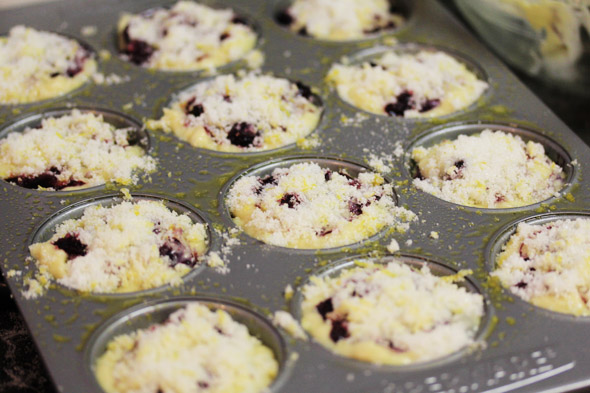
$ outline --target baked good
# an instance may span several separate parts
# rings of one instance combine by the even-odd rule
[[[65,286],[85,292],[106,293],[118,293],[144,290],[168,284],[177,285],[182,282],[182,278],[200,263],[208,245],[206,228],[203,224],[194,222],[186,215],[179,214],[167,208],[163,202],[147,200],[126,201],[110,206],[95,205],[86,208],[80,219],[69,219],[57,226],[54,234],[49,240],[29,246],[30,253],[37,263],[41,276],[48,280],[54,280]]]
[[[118,22],[119,48],[122,55],[128,61],[148,68],[160,70],[193,71],[216,68],[242,58],[256,45],[257,34],[244,18],[230,9],[216,9],[191,1],[179,1],[170,8],[154,8],[139,14],[123,14]]]
[[[18,25],[10,29],[8,36],[0,37],[0,104],[20,104],[43,100],[63,95],[79,87],[90,79],[96,70],[97,64],[92,53],[75,40],[54,33],[39,31],[29,27]]]
[[[311,36],[317,38],[337,41],[352,40],[367,37],[379,32],[393,29],[400,26],[404,23],[404,19],[394,1],[382,0],[341,0],[337,1],[325,0],[295,0],[285,9],[278,12],[275,18],[278,23],[303,36]]]
[[[139,145],[140,141],[137,130],[128,128],[116,128],[105,121],[102,115],[74,109],[71,113],[56,117],[46,117],[38,128],[27,128],[22,132],[12,132],[0,141],[0,178],[26,188],[45,190],[70,190],[90,187],[110,182],[125,184],[137,183],[139,172],[152,172],[157,168],[155,159],[146,154],[145,150]]]
[[[508,288],[511,293],[533,304],[553,311],[581,316],[590,316],[590,218],[577,218],[575,219],[560,219],[541,224],[519,223],[515,232],[503,247],[497,258],[497,267],[490,275],[498,278],[504,287]]]
[[[160,120],[148,122],[149,127],[173,133],[193,146],[213,150],[229,152],[240,152],[259,151],[273,149],[293,143],[311,133],[317,126],[322,110],[319,98],[311,92],[310,88],[299,82],[292,82],[286,79],[250,73],[242,77],[231,75],[223,75],[196,85],[180,94],[177,100],[164,110],[164,115]]]
[[[98,358],[94,367],[95,375],[106,393],[262,393],[278,373],[278,364],[271,350],[250,334],[245,326],[233,320],[229,314],[221,309],[212,310],[196,302],[192,302],[174,312],[162,323],[117,336],[108,343],[106,351]]]
[[[309,283],[303,287],[302,326],[315,340],[333,352],[339,355],[377,364],[403,365],[435,359],[452,353],[473,344],[484,311],[483,298],[480,294],[470,292],[454,283],[461,280],[470,271],[462,271],[452,276],[439,277],[432,274],[427,265],[419,269],[396,259],[381,264],[369,259],[354,260],[354,266],[331,276],[312,276]]]
[[[435,50],[420,50],[416,52],[398,53],[394,51],[387,51],[382,56],[357,64],[334,64],[327,75],[327,81],[335,87],[340,97],[345,101],[356,107],[376,114],[407,118],[444,116],[467,107],[476,101],[487,88],[488,84],[480,79],[462,63],[449,54]]]
[[[355,176],[351,176],[344,170],[332,170],[311,162],[293,163],[290,167],[276,168],[272,173],[262,177],[254,175],[242,177],[233,184],[228,193],[226,202],[236,224],[251,236],[269,244],[292,248],[308,249],[337,247],[361,241],[377,233],[388,226],[407,229],[408,224],[402,221],[409,221],[415,217],[413,213],[401,207],[397,207],[391,184],[386,182],[378,173],[362,172]]]
[[[487,208],[506,208],[530,205],[547,199],[555,195],[565,185],[565,175],[561,167],[550,159],[545,153],[543,145],[532,141],[525,142],[517,135],[487,129],[478,134],[470,135],[460,135],[454,140],[445,140],[429,148],[420,146],[412,150],[411,155],[418,169],[418,176],[413,182],[417,188],[447,201],[467,206]]]

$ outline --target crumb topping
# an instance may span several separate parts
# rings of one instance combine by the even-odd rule
[[[125,201],[110,207],[99,205],[86,208],[81,218],[68,220],[56,227],[55,233],[48,241],[31,245],[29,249],[32,256],[37,262],[40,274],[65,286],[85,292],[108,293],[117,293],[143,290],[167,284],[177,285],[181,283],[181,278],[199,264],[207,248],[207,236],[206,227],[200,223],[195,223],[186,215],[179,214],[167,208],[163,202],[141,200],[132,202]]]
[[[343,271],[335,277],[325,277],[313,276],[310,283],[303,287],[302,326],[320,343],[339,355],[374,363],[400,365],[429,360],[444,356],[472,344],[484,312],[483,298],[480,294],[468,292],[465,288],[457,286],[454,282],[462,280],[467,271],[452,276],[438,277],[432,274],[427,266],[417,269],[395,259],[387,264],[374,263],[370,260],[357,260],[354,267]]]
[[[439,198],[462,205],[487,208],[505,208],[529,205],[549,198],[555,194],[565,185],[565,175],[561,167],[547,157],[543,145],[532,141],[524,142],[519,136],[499,131],[494,131],[487,129],[476,135],[461,135],[455,140],[445,140],[429,148],[418,147],[413,150],[411,155],[419,170],[418,177],[413,182],[416,187]]]
[[[377,114],[406,118],[423,117],[433,117],[446,115],[468,106],[475,102],[489,85],[481,80],[463,64],[450,55],[440,51],[421,50],[416,53],[397,53],[390,51],[379,58],[356,65],[334,64],[327,76],[327,81],[336,87],[337,92],[342,99],[359,108]]]
[[[497,278],[514,294],[538,306],[559,312],[577,315],[590,315],[590,219],[578,218],[557,220],[542,224],[519,223],[515,232],[504,246],[497,258],[497,268],[491,275]]]
[[[312,162],[292,164],[289,168],[277,168],[270,174],[263,177],[251,176],[242,177],[231,187],[227,199],[227,205],[237,225],[244,229],[246,233],[266,243],[285,247],[306,249],[336,247],[349,244],[366,239],[389,225],[403,232],[409,227],[409,222],[416,217],[411,211],[396,206],[392,186],[378,174],[370,172],[362,172],[355,178],[343,170],[333,171]]]
[[[62,95],[75,89],[87,81],[96,70],[96,62],[93,55],[75,40],[53,33],[36,30],[32,28],[19,25],[10,29],[8,36],[0,37],[0,104],[14,104],[38,101]]]
[[[271,350],[250,334],[246,326],[233,320],[229,314],[221,309],[213,310],[194,302],[171,314],[165,322],[127,334],[119,335],[109,342],[105,353],[97,359],[94,369],[99,382],[107,393],[260,393],[272,382],[278,372],[278,364]]]
[[[216,9],[191,1],[178,1],[170,9],[156,8],[137,15],[125,14],[121,17],[118,24],[120,51],[127,60],[144,67],[162,70],[196,70],[209,69],[221,66],[244,57],[256,45],[257,35],[245,19],[230,9]]]
[[[218,76],[212,80],[200,83],[179,95],[178,99],[168,108],[164,108],[164,116],[158,121],[149,122],[149,127],[162,129],[166,132],[172,132],[182,139],[194,146],[213,150],[235,152],[268,150],[293,143],[311,133],[318,124],[322,109],[319,98],[311,92],[310,88],[299,82],[292,82],[286,79],[252,73],[238,79],[233,75]]]
[[[403,24],[404,19],[392,2],[385,0],[341,0],[337,1],[325,0],[295,0],[289,7],[276,15],[276,21],[301,35],[337,41],[359,39],[381,31],[396,28]]]
[[[12,132],[0,141],[0,177],[8,181],[27,188],[49,190],[68,190],[91,187],[110,182],[125,184],[137,183],[139,172],[152,173],[156,168],[156,160],[148,155],[140,145],[138,130],[129,128],[116,128],[105,121],[101,115],[74,109],[71,114],[43,119],[39,128],[27,128],[22,132]]]

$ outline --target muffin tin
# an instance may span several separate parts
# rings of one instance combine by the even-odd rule
[[[91,372],[92,361],[104,348],[106,338],[160,318],[185,301],[194,300],[229,309],[276,352],[282,368],[270,391],[278,393],[297,392],[387,392],[562,391],[590,385],[590,352],[582,342],[590,325],[590,318],[576,318],[544,311],[510,296],[509,292],[486,281],[499,243],[520,221],[543,213],[584,215],[590,204],[590,182],[583,174],[590,163],[590,149],[515,78],[508,69],[452,18],[439,3],[427,0],[414,0],[407,23],[395,31],[349,42],[329,42],[296,35],[272,20],[280,1],[248,0],[202,0],[207,5],[232,7],[253,20],[261,37],[257,47],[266,56],[262,70],[312,86],[325,104],[322,122],[308,140],[319,142],[309,148],[293,145],[273,151],[243,154],[228,154],[194,148],[170,135],[149,131],[148,149],[159,162],[157,172],[130,189],[135,196],[165,198],[192,210],[210,225],[210,252],[220,252],[231,270],[224,275],[208,267],[186,277],[182,286],[116,296],[81,294],[55,286],[37,300],[23,297],[23,277],[34,271],[34,264],[26,260],[32,237],[50,217],[65,209],[72,215],[82,206],[115,195],[120,187],[110,185],[71,192],[48,192],[24,189],[4,181],[0,188],[0,208],[3,213],[2,270],[59,392],[102,392]],[[410,367],[386,367],[351,361],[330,353],[315,342],[296,340],[269,324],[271,313],[282,308],[298,316],[297,297],[289,301],[282,295],[288,284],[296,289],[312,275],[353,256],[385,255],[392,238],[397,240],[404,255],[435,262],[453,270],[473,269],[470,280],[485,295],[487,315],[477,348],[436,361]],[[237,233],[222,200],[232,177],[285,164],[286,158],[310,158],[368,166],[370,154],[390,160],[394,169],[384,174],[393,184],[399,203],[419,215],[406,233],[387,231],[353,246],[313,251],[294,250],[266,245],[242,233]],[[417,143],[429,143],[460,131],[471,132],[487,125],[509,130],[544,144],[550,156],[565,166],[569,184],[559,197],[521,208],[492,210],[462,207],[421,192],[411,185],[412,175],[408,152]],[[104,0],[97,8],[75,0],[63,0],[57,3],[2,12],[0,22],[7,29],[17,23],[62,33],[87,42],[99,54],[99,71],[107,75],[113,73],[130,79],[120,84],[98,85],[90,83],[65,96],[35,104],[0,106],[0,129],[20,130],[27,120],[64,107],[99,108],[139,122],[159,116],[173,94],[208,77],[204,72],[155,72],[125,62],[117,57],[116,22],[121,11],[139,12],[155,6],[173,4],[166,0],[129,1]],[[395,40],[440,48],[465,59],[485,76],[490,86],[478,103],[444,118],[406,120],[364,113],[341,101],[323,80],[331,65],[345,56],[355,59],[376,47],[391,46]],[[234,72],[245,66],[244,60],[220,68],[219,73]],[[90,25],[98,27],[96,36],[83,36],[80,29]],[[407,154],[393,154],[400,145]]]

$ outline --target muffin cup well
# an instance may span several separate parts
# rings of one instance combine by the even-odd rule
[[[50,109],[37,114],[28,114],[0,128],[0,139],[5,138],[9,133],[18,132],[22,132],[27,128],[39,128],[43,120],[52,117],[60,117],[70,115],[73,110],[78,110],[82,113],[91,113],[98,116],[102,116],[105,122],[117,128],[128,128],[133,129],[133,136],[139,146],[149,155],[151,151],[151,143],[149,135],[146,131],[142,123],[131,117],[122,113],[108,109],[84,106],[76,106],[69,108],[60,108]],[[81,193],[92,191],[102,190],[106,187],[104,183],[99,185],[72,190],[63,190],[51,191],[23,188],[24,189],[48,195],[62,196],[66,194]],[[20,187],[3,179],[1,180],[14,187]]]
[[[109,207],[120,203],[124,200],[118,195],[108,195],[81,201],[70,206],[55,213],[46,220],[31,236],[28,242],[29,245],[48,241],[54,235],[56,227],[63,223],[64,221],[72,219],[79,219],[84,213],[85,209],[95,206],[100,206]],[[203,217],[202,213],[198,212],[193,208],[180,201],[155,195],[143,194],[132,194],[133,201],[163,201],[167,208],[180,214],[187,214],[192,221],[196,223],[200,223],[206,226],[207,236],[206,241],[207,245],[207,249],[201,260],[192,270],[182,277],[183,283],[191,280],[204,270],[206,265],[202,260],[205,255],[215,246],[217,242],[213,235],[210,223]],[[105,298],[123,298],[154,294],[168,290],[175,287],[168,284],[140,291],[116,293],[94,292],[84,292],[68,287],[62,285],[54,281],[53,284],[58,286],[73,294],[77,293],[81,293],[87,296]]]
[[[501,252],[504,246],[515,233],[519,223],[526,223],[532,225],[540,225],[550,223],[559,220],[584,218],[585,219],[590,219],[590,211],[563,211],[563,212],[539,214],[518,219],[506,224],[492,235],[485,249],[485,264],[486,270],[490,273],[495,270],[498,256]],[[507,288],[502,285],[502,290],[508,295],[514,298],[515,302],[523,307],[531,307],[548,317],[577,322],[590,323],[590,316],[576,316],[571,314],[554,311],[535,305],[515,295]]]
[[[101,389],[94,374],[94,366],[97,360],[106,350],[108,343],[117,336],[130,333],[134,331],[164,322],[173,312],[191,303],[198,303],[207,307],[212,310],[222,310],[228,313],[235,321],[244,325],[248,328],[250,334],[256,337],[266,346],[271,349],[279,366],[278,374],[268,388],[271,393],[277,392],[287,379],[293,360],[289,357],[287,346],[283,338],[276,328],[262,315],[233,301],[203,296],[195,296],[193,297],[181,297],[155,301],[135,306],[121,312],[104,322],[98,330],[94,332],[86,347],[84,355],[86,370],[95,385],[95,389]]]
[[[543,145],[546,155],[563,169],[565,176],[563,189],[559,190],[560,195],[566,193],[571,187],[577,172],[577,167],[573,165],[571,156],[563,147],[552,139],[536,131],[516,124],[496,123],[483,123],[479,122],[467,123],[458,122],[431,129],[418,136],[405,147],[406,156],[404,168],[405,175],[410,179],[415,179],[418,175],[416,163],[411,158],[411,153],[413,149],[421,146],[426,147],[431,147],[445,140],[454,140],[461,135],[475,135],[487,129],[504,132],[512,135],[521,137],[524,142],[532,141]],[[510,213],[536,209],[542,204],[550,203],[556,199],[555,195],[542,201],[523,206],[507,208],[488,208],[467,206],[444,200],[420,190],[422,194],[448,207],[459,206],[463,209],[488,213]]]
[[[330,278],[338,277],[343,272],[356,266],[355,261],[364,260],[384,265],[393,261],[399,261],[413,268],[419,269],[426,265],[434,276],[445,276],[457,274],[457,270],[437,261],[414,254],[406,253],[395,254],[378,257],[367,254],[344,258],[333,262],[312,272],[296,289],[291,302],[291,310],[295,318],[301,322],[302,316],[303,288],[311,282],[311,277]],[[329,352],[340,362],[348,366],[367,368],[378,368],[387,371],[400,371],[409,372],[425,368],[436,367],[446,363],[455,361],[469,354],[480,347],[485,347],[485,339],[491,332],[494,313],[486,294],[482,291],[480,287],[470,276],[466,276],[463,281],[457,283],[457,287],[464,288],[467,292],[479,294],[483,296],[484,313],[480,321],[479,326],[472,345],[465,347],[439,358],[406,365],[379,365],[342,356],[332,352],[321,344],[315,343],[320,347]],[[312,340],[314,339],[306,332]]]
[[[229,192],[233,185],[240,179],[247,176],[256,176],[261,177],[271,174],[276,168],[287,168],[295,164],[306,163],[314,163],[323,168],[327,168],[333,171],[344,170],[351,176],[356,177],[360,173],[373,171],[371,168],[354,162],[341,159],[336,157],[322,156],[290,156],[267,161],[252,167],[238,174],[229,180],[222,188],[219,194],[218,203],[221,215],[228,226],[236,226],[226,200]],[[289,253],[302,254],[313,254],[319,252],[335,252],[345,249],[361,247],[364,242],[374,241],[378,239],[387,231],[387,227],[385,227],[373,235],[360,241],[345,245],[335,247],[318,249],[302,249],[285,247],[264,243],[266,247],[275,247]],[[398,205],[398,197],[394,188],[392,195],[393,201]],[[391,179],[384,176],[385,182],[391,183]],[[248,236],[260,242],[263,242],[249,235]]]
[[[490,97],[493,93],[493,87],[490,82],[488,75],[484,67],[464,54],[454,49],[443,47],[438,45],[415,42],[402,42],[394,46],[375,46],[350,55],[349,62],[350,65],[360,65],[365,62],[369,62],[382,56],[389,52],[400,54],[415,54],[421,51],[436,52],[442,52],[452,57],[462,64],[480,80],[486,82],[488,85],[487,89],[471,104],[446,115],[430,117],[413,117],[407,118],[374,113],[358,107],[342,98],[334,88],[333,93],[343,105],[356,111],[362,112],[370,116],[375,116],[393,121],[410,123],[411,124],[436,120],[444,120],[472,111],[483,102],[489,101]]]

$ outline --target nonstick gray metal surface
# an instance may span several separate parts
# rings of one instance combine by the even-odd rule
[[[590,318],[575,318],[548,312],[516,299],[487,281],[496,239],[503,239],[517,221],[543,213],[573,212],[583,215],[590,207],[590,181],[584,175],[590,162],[590,149],[537,99],[505,67],[433,0],[414,0],[407,24],[395,31],[354,42],[327,42],[297,35],[274,23],[273,14],[284,2],[256,0],[224,1],[211,0],[202,2],[218,6],[231,6],[254,22],[261,37],[258,47],[266,57],[262,70],[313,86],[324,102],[324,116],[316,132],[320,144],[307,150],[294,145],[276,151],[246,154],[225,154],[194,148],[172,136],[149,131],[149,150],[159,161],[158,172],[131,189],[132,193],[170,199],[190,208],[211,226],[211,250],[219,251],[224,241],[221,234],[234,226],[222,202],[229,181],[257,164],[279,165],[285,157],[302,156],[345,160],[366,167],[369,154],[390,155],[398,142],[407,150],[418,141],[427,144],[458,131],[472,132],[480,121],[543,143],[552,157],[566,166],[569,182],[561,197],[521,208],[492,210],[461,207],[420,192],[411,185],[412,169],[407,156],[393,157],[394,169],[385,176],[392,181],[399,203],[420,215],[406,234],[388,233],[349,247],[315,251],[300,251],[266,245],[244,234],[226,257],[231,272],[223,275],[208,267],[186,277],[183,286],[125,295],[105,296],[81,294],[55,286],[39,299],[27,300],[22,295],[22,276],[9,276],[8,282],[59,392],[102,392],[91,372],[91,360],[104,346],[105,335],[141,325],[146,312],[156,320],[189,298],[228,308],[277,353],[282,370],[271,390],[278,393],[323,392],[362,393],[393,392],[562,391],[590,385],[590,351],[585,344]],[[455,269],[470,268],[475,272],[470,279],[487,298],[488,328],[482,336],[486,348],[411,367],[382,367],[340,358],[312,341],[295,340],[268,324],[270,312],[284,308],[297,315],[297,301],[287,302],[282,294],[287,285],[298,286],[310,276],[343,259],[375,252],[384,253],[392,237],[398,240],[402,252]],[[110,52],[111,58],[100,57],[99,71],[129,77],[129,81],[113,85],[88,84],[66,96],[36,104],[0,106],[0,128],[14,129],[46,112],[65,107],[82,107],[113,111],[140,121],[158,116],[173,94],[207,77],[204,73],[152,72],[127,63],[117,57],[115,25],[121,11],[137,12],[159,5],[171,5],[171,1],[108,0],[87,2],[66,0],[56,3],[0,13],[2,31],[19,24],[60,32],[87,42],[97,53]],[[491,87],[474,106],[438,120],[405,120],[364,113],[341,101],[323,80],[331,65],[345,55],[353,58],[368,55],[373,47],[390,46],[392,36],[403,43],[417,43],[445,50],[464,60],[486,78]],[[44,192],[24,189],[5,182],[0,187],[2,273],[35,268],[26,261],[30,239],[49,217],[72,205],[117,193],[113,186],[70,192]],[[89,37],[81,35],[82,26],[96,26],[99,34]],[[239,62],[220,69],[220,73],[237,71],[246,64]],[[437,231],[438,239],[429,236]]]

